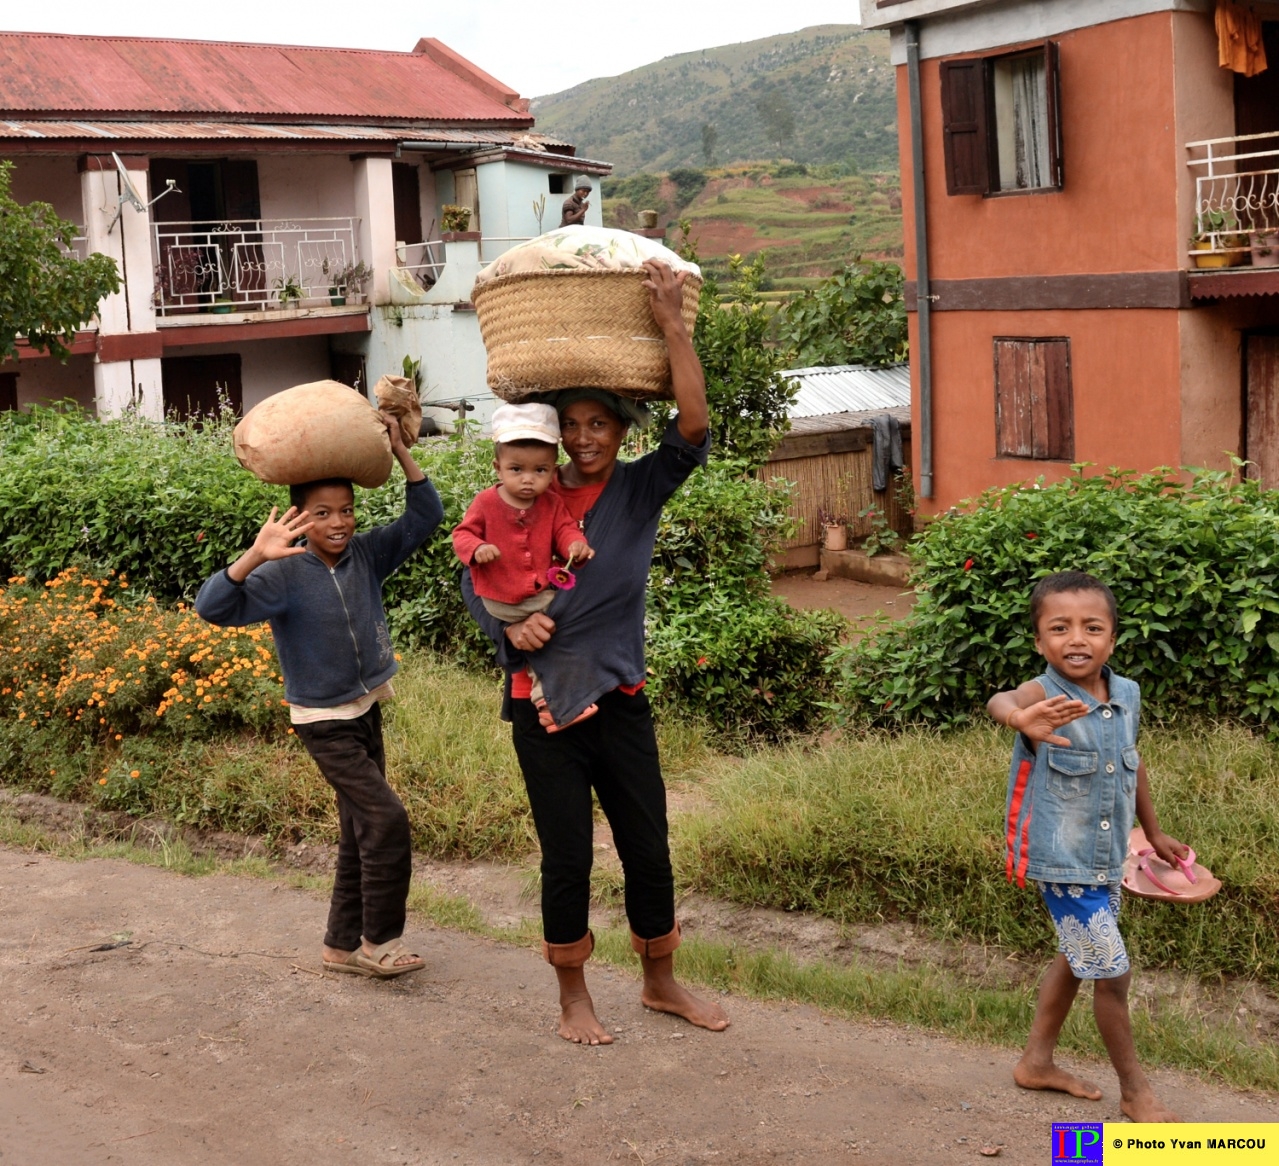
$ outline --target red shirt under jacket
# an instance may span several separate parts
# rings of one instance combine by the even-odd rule
[[[527,509],[516,509],[502,500],[495,485],[479,493],[452,534],[455,551],[462,563],[470,566],[476,595],[508,604],[516,604],[548,588],[547,574],[555,555],[566,561],[571,543],[584,539],[580,527],[557,494],[548,491],[534,500]],[[476,548],[485,543],[496,546],[502,554],[498,559],[485,565],[472,562]]]

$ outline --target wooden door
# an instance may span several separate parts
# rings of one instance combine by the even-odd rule
[[[1279,335],[1249,334],[1245,337],[1246,446],[1245,455],[1249,462],[1247,476],[1260,479],[1264,487],[1271,489],[1279,488]]]
[[[410,245],[424,242],[422,230],[419,175],[417,166],[404,163],[392,163],[395,234],[396,241]]]
[[[216,414],[224,397],[237,414],[242,413],[241,359],[239,353],[202,356],[162,358],[163,397],[166,414],[172,412],[182,419],[191,419]]]

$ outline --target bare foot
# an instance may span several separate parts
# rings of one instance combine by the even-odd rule
[[[597,1019],[589,993],[571,1001],[560,1000],[562,1010],[558,1033],[562,1038],[577,1043],[593,1045],[608,1045],[613,1043],[613,1037],[607,1032]]]
[[[576,1043],[592,1045],[606,1045],[614,1043],[613,1038],[600,1023],[595,1013],[592,1000],[586,987],[584,972],[581,967],[573,968],[555,967],[560,991],[561,1016],[558,1032],[562,1038]]]
[[[1121,1098],[1121,1110],[1131,1121],[1141,1123],[1173,1123],[1183,1121],[1179,1116],[1162,1105],[1155,1097],[1152,1091],[1148,1088],[1129,1098]]]
[[[680,1016],[692,1024],[716,1032],[725,1030],[731,1022],[721,1007],[713,1001],[705,1001],[689,992],[676,981],[673,975],[673,955],[658,959],[640,958],[645,973],[640,997],[642,1004],[651,1009]]]
[[[1046,1066],[1030,1063],[1023,1057],[1013,1069],[1014,1082],[1024,1089],[1060,1091],[1082,1099],[1099,1100],[1103,1092],[1095,1085],[1060,1068],[1050,1061]]]

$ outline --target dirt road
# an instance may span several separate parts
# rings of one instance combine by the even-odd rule
[[[597,1005],[618,1039],[612,1048],[580,1049],[555,1037],[551,975],[536,952],[442,930],[409,932],[430,964],[426,972],[389,984],[316,972],[324,904],[319,897],[269,881],[216,876],[196,880],[121,861],[70,862],[0,848],[0,1165],[42,1166],[105,1162],[150,1166],[338,1162],[369,1164],[645,1163],[702,1164],[881,1162],[920,1164],[978,1161],[981,1146],[1004,1145],[997,1162],[1046,1162],[1052,1119],[1114,1120],[1117,1114],[1113,1076],[1097,1065],[1108,1099],[1096,1105],[1015,1090],[1008,1079],[1012,1055],[887,1025],[829,1020],[813,1009],[725,999],[735,1024],[723,1035],[704,1033],[639,1006],[635,979],[600,965],[594,972]],[[1267,1120],[1276,1100],[1200,1085],[1184,1075],[1160,1073],[1157,1084],[1170,1103],[1200,1120]],[[128,946],[92,950],[127,938]]]

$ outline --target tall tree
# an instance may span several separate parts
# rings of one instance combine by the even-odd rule
[[[719,136],[717,126],[712,122],[707,122],[702,125],[701,134],[702,148],[705,161],[708,166],[714,166],[715,150]]]
[[[789,143],[794,136],[796,127],[794,111],[790,101],[785,93],[777,89],[770,89],[756,101],[756,109],[763,120],[770,138],[779,149]]]
[[[93,317],[103,297],[119,290],[120,278],[114,259],[97,253],[82,261],[69,250],[76,233],[75,225],[58,217],[50,204],[38,202],[22,205],[11,196],[12,162],[0,162],[0,361],[15,355],[18,337],[24,337],[32,348],[65,359],[77,330]]]

